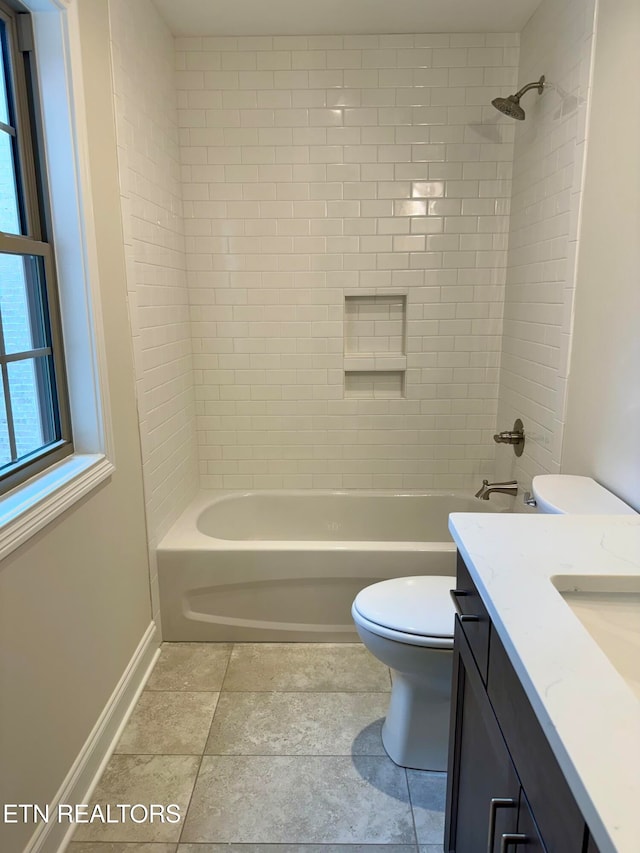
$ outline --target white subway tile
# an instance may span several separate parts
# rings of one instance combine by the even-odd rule
[[[292,67],[292,56],[290,51],[284,51],[267,50],[263,51],[258,51],[256,58],[257,66],[258,70],[290,70]]]
[[[397,66],[400,68],[409,68],[413,69],[422,68],[428,68],[433,65],[432,56],[432,49],[425,47],[419,47],[417,48],[409,47],[397,49]]]
[[[346,49],[332,50],[330,49],[326,51],[327,68],[352,69],[362,67],[362,51],[358,50],[344,50]]]
[[[176,85],[178,89],[190,90],[195,89],[203,89],[205,85],[205,75],[203,71],[191,71],[186,70],[175,72]]]
[[[465,66],[469,64],[474,64],[468,62],[467,57],[468,51],[463,48],[434,48],[432,51],[432,58],[431,65],[434,67],[456,67]]]
[[[277,70],[273,72],[274,87],[277,89],[285,89],[289,90],[296,89],[304,89],[311,85],[309,81],[310,76],[310,72],[303,70]]]
[[[257,66],[257,59],[255,51],[229,51],[221,54],[222,69],[227,71],[244,70],[256,70]]]
[[[291,55],[291,67],[294,69],[327,69],[327,63],[326,52],[321,50],[301,50],[299,51],[293,51]]]
[[[342,70],[332,70],[310,70],[308,73],[308,87],[312,89],[325,89],[344,86],[344,75]],[[305,88],[298,86],[292,86],[288,88]]]
[[[390,88],[407,87],[412,85],[414,73],[412,69],[392,69],[382,68],[377,72],[368,72],[370,82],[365,82],[364,88],[374,88],[379,85],[382,88]]]
[[[413,35],[405,35],[402,34],[398,35],[381,35],[379,38],[379,43],[381,48],[409,48],[413,47],[415,43]]]
[[[479,131],[492,113],[484,100],[488,87],[513,85],[514,68],[501,66],[517,39],[480,33],[388,36],[284,37],[182,40],[184,70],[202,72],[202,78],[184,78],[180,136],[184,149],[186,214],[192,218],[188,229],[193,311],[222,313],[192,315],[194,351],[202,358],[239,358],[245,360],[210,362],[195,374],[201,405],[212,406],[200,431],[203,482],[231,488],[384,486],[400,488],[415,483],[466,484],[483,452],[495,417],[496,377],[476,372],[421,375],[420,370],[486,370],[469,362],[470,355],[497,355],[499,326],[471,323],[497,323],[503,285],[508,208],[496,206],[507,199],[513,130],[496,127],[497,139],[491,142]],[[411,317],[426,324],[406,339],[409,354],[422,361],[408,371],[407,392],[413,399],[343,399],[342,328],[344,289],[411,288]],[[490,401],[487,426],[470,425],[465,419],[484,398]],[[447,414],[460,402],[459,420],[434,426],[434,415]],[[451,442],[450,429],[456,440],[474,442],[470,459],[455,454],[464,447]],[[222,450],[247,452],[226,459],[236,467],[221,468]],[[552,253],[544,262],[547,275],[558,275]],[[460,357],[462,361],[436,364],[437,355]],[[241,417],[266,417],[271,418],[248,425]],[[227,384],[225,370],[235,373],[235,384]],[[413,416],[414,432],[400,429]],[[502,263],[499,271],[483,264]],[[487,64],[470,65],[482,56]],[[356,417],[358,429],[347,428]],[[226,382],[208,384],[216,376]]]

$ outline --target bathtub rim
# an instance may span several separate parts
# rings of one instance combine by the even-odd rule
[[[454,541],[329,540],[250,540],[220,539],[201,532],[197,525],[200,514],[214,503],[256,495],[264,496],[285,494],[293,497],[347,495],[357,497],[401,497],[406,496],[472,498],[473,494],[465,489],[390,490],[376,489],[243,489],[239,490],[199,490],[158,543],[156,552],[169,553],[189,551],[284,551],[377,551],[456,551]],[[509,512],[512,507],[512,498],[505,501],[496,501],[488,514],[493,515],[497,512]]]

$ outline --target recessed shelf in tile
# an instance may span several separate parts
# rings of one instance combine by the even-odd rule
[[[376,354],[389,353],[404,355],[406,351],[405,344],[406,296],[391,294],[383,295],[345,296],[345,317],[344,321],[345,355]]]
[[[345,371],[345,398],[378,399],[396,399],[404,397],[405,371]]]
[[[400,355],[393,353],[387,354],[376,354],[346,355],[344,358],[344,368],[345,372],[367,372],[390,371],[402,371],[406,370],[407,359],[405,355]]]

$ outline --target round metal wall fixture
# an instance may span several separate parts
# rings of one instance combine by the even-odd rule
[[[508,444],[512,446],[517,457],[521,456],[523,452],[525,443],[525,438],[523,422],[519,418],[515,420],[512,431],[503,431],[493,436],[495,443],[501,443]]]
[[[524,450],[525,440],[523,422],[519,418],[514,421],[513,430],[514,433],[519,433],[519,437],[516,443],[513,444],[514,453],[518,458],[522,455]]]

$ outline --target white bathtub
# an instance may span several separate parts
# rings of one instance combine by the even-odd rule
[[[360,589],[379,580],[410,575],[455,575],[455,548],[447,529],[449,512],[495,512],[509,509],[509,500],[495,495],[490,504],[459,492],[403,493],[377,492],[282,492],[200,493],[159,544],[157,553],[163,635],[169,641],[353,641],[358,639],[350,617],[351,602]]]

